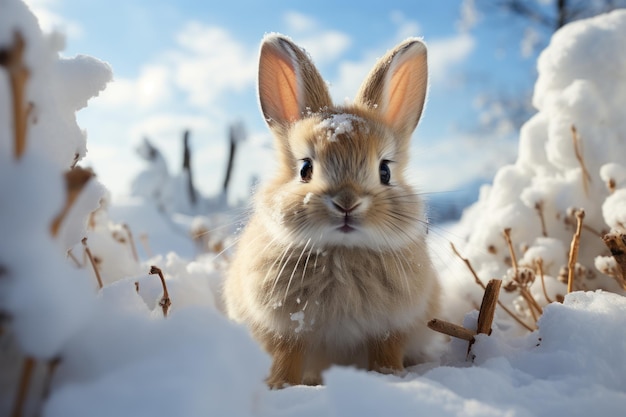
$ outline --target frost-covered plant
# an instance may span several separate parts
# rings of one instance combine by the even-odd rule
[[[623,111],[626,101],[626,58],[623,53],[623,40],[626,36],[626,12],[622,10],[581,22],[571,23],[555,34],[549,46],[540,56],[538,63],[539,77],[535,87],[533,102],[538,111],[521,129],[517,162],[499,169],[491,185],[482,188],[478,202],[465,211],[461,223],[468,231],[465,244],[459,251],[470,260],[481,280],[505,277],[502,298],[522,319],[533,325],[539,309],[548,302],[561,299],[566,290],[562,279],[570,274],[567,268],[570,245],[577,223],[575,214],[580,208],[586,212],[581,233],[578,261],[574,270],[574,290],[604,289],[621,293],[622,287],[611,276],[611,263],[595,259],[611,255],[600,237],[611,229],[624,231],[626,223],[626,166],[623,159],[626,154],[626,122]],[[481,293],[468,276],[466,288],[470,300],[480,300]],[[510,248],[504,235],[504,230],[510,230]],[[459,274],[468,275],[464,266],[460,266]],[[538,308],[531,307],[535,301]]]
[[[111,78],[110,68],[99,60],[83,56],[68,59],[60,58],[58,53],[61,40],[58,35],[42,36],[36,21],[26,6],[18,1],[5,1],[0,4],[0,140],[0,231],[0,312],[3,318],[1,332],[0,366],[3,370],[0,387],[17,387],[18,375],[25,384],[33,377],[36,361],[54,363],[67,342],[91,318],[95,294],[93,282],[83,270],[78,270],[66,261],[65,251],[84,236],[88,216],[97,206],[104,191],[90,173],[75,166],[86,153],[85,133],[76,125],[75,112],[86,105],[87,100],[98,93]],[[11,398],[12,390],[0,390],[0,405],[4,410],[9,403],[17,415],[23,410],[19,392]]]

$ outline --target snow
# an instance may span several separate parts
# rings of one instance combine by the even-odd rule
[[[317,129],[323,132],[325,132],[326,138],[329,142],[335,142],[338,140],[338,136],[352,133],[354,128],[354,123],[358,124],[363,121],[360,117],[350,114],[334,114],[329,117],[324,119],[317,125]]]
[[[626,57],[619,51],[626,31],[626,13],[622,10],[568,25],[554,35],[548,47],[541,54],[538,61],[539,76],[535,88],[533,102],[538,111],[521,129],[517,162],[499,169],[491,185],[484,187],[476,204],[466,210],[460,222],[460,230],[466,230],[465,241],[458,245],[461,253],[471,261],[482,280],[505,276],[510,266],[510,253],[503,236],[504,229],[509,228],[516,257],[531,268],[542,257],[546,282],[557,282],[562,271],[576,224],[575,211],[584,208],[585,216],[577,267],[576,288],[620,291],[613,279],[595,268],[594,258],[607,255],[608,251],[599,236],[611,229],[623,229],[626,205],[621,157],[626,151],[626,126],[621,109],[626,103]],[[465,266],[459,263],[448,273],[464,275],[466,307],[457,309],[457,317],[463,315],[480,297]],[[538,239],[543,237],[551,239],[542,243]]]
[[[468,209],[453,231],[465,239],[456,243],[484,281],[495,277],[517,279],[502,231],[508,227],[521,272],[535,279],[527,287],[544,311],[534,324],[519,293],[502,291],[501,299],[537,329],[526,332],[498,308],[491,336],[478,335],[469,355],[467,342],[452,339],[440,361],[415,366],[400,375],[387,375],[336,366],[324,373],[325,386],[299,386],[271,392],[264,383],[271,361],[244,328],[225,319],[220,292],[239,220],[219,198],[202,200],[201,207],[190,207],[179,189],[168,194],[154,194],[171,179],[166,166],[155,157],[135,180],[137,192],[132,199],[111,204],[104,186],[92,177],[67,212],[56,235],[50,225],[66,204],[64,175],[87,148],[86,135],[76,123],[75,112],[89,103],[112,77],[109,65],[90,57],[60,58],[61,34],[43,35],[26,6],[18,0],[0,0],[0,49],[10,47],[15,29],[26,38],[26,61],[32,74],[26,92],[35,105],[37,118],[29,120],[26,153],[14,158],[11,95],[4,67],[0,69],[0,231],[0,414],[10,414],[25,357],[35,359],[36,367],[22,416],[65,416],[368,416],[372,415],[407,416],[621,416],[626,405],[626,298],[610,276],[617,266],[599,238],[587,228],[583,233],[577,271],[582,290],[565,295],[563,304],[546,300],[539,276],[540,265],[549,299],[567,292],[561,278],[575,224],[573,206],[586,209],[585,224],[596,231],[623,228],[626,203],[624,168],[619,159],[625,152],[626,123],[620,113],[626,103],[626,56],[621,45],[626,31],[626,12],[617,12],[568,25],[557,33],[540,59],[535,101],[539,112],[521,129],[518,162],[500,169],[491,185],[482,187],[478,203]],[[449,300],[446,318],[475,329],[481,292],[462,262],[452,262],[440,253],[437,258]],[[354,119],[335,116],[323,122],[336,134],[351,132]],[[164,312],[159,303],[165,293],[159,276],[148,273],[153,265],[161,268],[172,305]],[[307,328],[306,303],[291,317],[302,332]],[[104,285],[100,290],[82,242],[84,236]],[[590,178],[585,189],[584,171],[573,147],[577,140]],[[574,140],[571,124],[576,124],[578,139]],[[47,364],[59,360],[52,374]],[[433,241],[431,251],[444,248]],[[50,374],[49,391],[42,392]],[[545,220],[545,237],[539,213]]]

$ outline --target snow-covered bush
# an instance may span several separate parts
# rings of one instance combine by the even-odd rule
[[[577,225],[576,212],[582,209],[585,214],[575,274],[574,290],[603,289],[618,292],[623,290],[616,280],[594,267],[596,257],[610,255],[601,237],[612,228],[623,230],[626,223],[626,160],[626,119],[623,114],[626,103],[626,58],[622,44],[626,36],[626,11],[621,11],[570,24],[558,31],[538,60],[539,76],[532,101],[538,112],[521,128],[518,159],[514,164],[502,167],[497,173],[491,185],[482,188],[478,202],[466,210],[461,220],[462,228],[468,231],[464,245],[458,250],[469,259],[481,279],[505,278],[504,289],[515,277],[517,266],[526,268],[532,276],[531,291],[542,306],[546,304],[546,295],[551,300],[562,299],[567,289],[559,279],[567,275],[567,261],[573,234]],[[513,284],[509,295],[505,292],[501,296],[534,328],[534,321],[526,304]],[[460,264],[454,275],[464,275],[470,303],[480,302],[481,288],[475,286],[465,267]],[[514,252],[513,257],[503,234],[508,228]],[[541,287],[541,274],[546,287],[546,293]],[[512,265],[514,259],[518,260],[518,265]]]
[[[166,320],[158,302],[164,291],[158,278],[148,275],[150,261],[143,263],[132,251],[129,229],[109,221],[105,208],[106,192],[93,173],[76,165],[87,153],[86,134],[76,123],[75,112],[87,105],[87,101],[98,94],[112,78],[110,65],[90,57],[61,58],[59,53],[64,41],[60,34],[43,35],[34,16],[23,2],[16,0],[0,0],[0,220],[0,396],[0,415],[29,416],[118,415],[143,413],[153,415],[250,415],[255,391],[261,388],[267,359],[244,331],[226,322],[217,309],[215,267],[207,261],[188,262],[174,255],[150,260],[163,265],[174,302]],[[136,387],[150,384],[150,390],[136,391]]]

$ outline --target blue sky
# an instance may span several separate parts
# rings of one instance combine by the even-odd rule
[[[225,160],[227,127],[232,121],[243,120],[249,134],[238,155],[235,177],[235,197],[245,197],[252,176],[264,176],[272,172],[271,139],[260,114],[255,93],[256,63],[259,43],[266,32],[282,32],[310,51],[337,102],[354,96],[362,80],[379,56],[408,36],[422,36],[429,46],[430,90],[427,108],[414,137],[413,168],[417,185],[424,191],[449,191],[457,189],[473,177],[493,175],[498,166],[515,158],[515,133],[476,131],[481,115],[475,104],[480,93],[497,87],[509,91],[522,91],[532,85],[534,74],[534,59],[522,57],[520,43],[524,27],[511,23],[506,28],[461,19],[462,0],[373,2],[353,4],[323,0],[312,2],[274,1],[252,2],[230,1],[214,2],[150,0],[28,0],[46,30],[56,28],[66,33],[65,56],[87,54],[108,62],[113,68],[115,80],[100,97],[91,101],[88,108],[79,112],[79,124],[88,131],[88,164],[93,165],[101,179],[116,195],[124,193],[130,180],[143,165],[133,149],[142,137],[149,137],[166,155],[172,172],[178,172],[182,155],[181,140],[183,129],[190,128],[196,184],[207,194],[215,193],[222,181]]]

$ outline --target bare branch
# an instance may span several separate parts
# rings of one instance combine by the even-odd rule
[[[171,301],[168,292],[166,283],[161,269],[155,266],[151,266],[149,274],[153,275],[154,274],[158,274],[162,284],[163,290],[163,295],[159,303],[159,305],[162,309],[164,317],[167,317],[168,311],[171,305]]]
[[[574,278],[575,272],[575,268],[577,260],[580,243],[580,238],[582,230],[583,221],[585,214],[584,210],[581,209],[576,211],[577,225],[576,231],[574,235],[571,243],[569,256],[568,267],[568,281],[567,292],[570,293],[573,291]]]
[[[85,252],[90,262],[95,273],[99,288],[101,289],[103,288],[103,284],[98,267],[97,266],[94,258],[87,244],[87,238],[83,238],[82,241],[81,241],[85,249]]]
[[[476,333],[461,326],[445,321],[437,319],[431,319],[427,324],[429,328],[438,332],[457,338],[468,341],[472,341]]]
[[[12,95],[12,99],[14,130],[14,153],[15,159],[20,159],[26,148],[27,122],[30,106],[25,103],[25,96],[26,84],[30,75],[29,71],[23,61],[24,50],[26,45],[22,34],[16,31],[13,36],[13,45],[8,49],[4,49],[0,50],[0,66],[5,67],[8,74]]]

